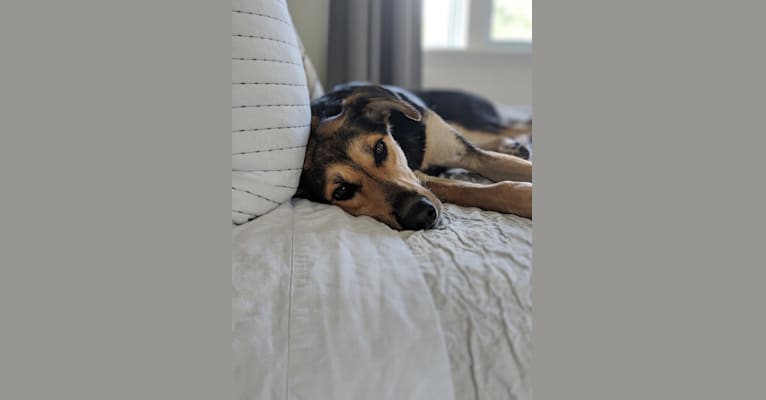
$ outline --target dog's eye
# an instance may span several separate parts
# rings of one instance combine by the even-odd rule
[[[373,149],[375,161],[376,165],[380,165],[385,159],[387,155],[387,149],[384,140],[380,139],[376,144]]]
[[[332,196],[334,200],[341,201],[351,199],[354,195],[356,193],[357,187],[356,185],[345,183],[343,183],[334,191]]]

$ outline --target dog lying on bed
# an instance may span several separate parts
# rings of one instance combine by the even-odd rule
[[[428,229],[436,225],[441,215],[442,202],[474,207],[532,218],[532,163],[528,161],[529,151],[512,138],[530,132],[529,128],[509,128],[501,124],[493,106],[484,100],[461,92],[421,92],[420,96],[398,87],[351,83],[339,86],[312,103],[311,131],[297,195],[318,202],[337,205],[352,215],[368,215],[398,230],[415,230]],[[461,168],[476,172],[496,183],[479,184],[434,177],[446,168]]]

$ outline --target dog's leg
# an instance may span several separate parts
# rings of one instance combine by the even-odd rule
[[[437,196],[442,201],[468,207],[476,207],[487,210],[514,214],[532,219],[532,184],[527,182],[517,182],[505,181],[492,184],[479,184],[435,177],[416,171],[416,174],[423,184]]]
[[[501,153],[479,149],[475,151],[468,152],[463,158],[456,163],[455,167],[464,168],[476,172],[491,180],[496,182],[503,181],[515,181],[532,182],[532,165],[529,161],[513,156]]]
[[[523,143],[529,143],[529,138],[522,135],[517,138],[512,138],[506,137],[499,133],[496,133],[466,129],[459,125],[449,123],[453,128],[475,146],[483,149],[516,156],[525,159],[529,159],[531,153],[528,147]]]
[[[521,158],[497,152],[480,149],[472,144],[452,127],[444,121],[435,113],[429,110],[424,115],[424,121],[426,125],[426,146],[422,166],[423,170],[430,167],[464,168],[478,173],[495,182],[504,181],[517,181],[532,182],[532,163]]]

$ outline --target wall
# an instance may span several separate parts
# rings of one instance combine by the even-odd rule
[[[322,82],[326,82],[326,52],[328,37],[329,9],[330,0],[287,0],[288,5],[294,25],[304,45],[309,56],[317,71],[319,77]]]
[[[454,88],[466,90],[482,95],[497,103],[513,105],[526,105],[532,103],[532,53],[506,53],[486,51],[462,52],[438,51],[427,51],[423,58],[423,87],[438,88]],[[287,0],[294,24],[315,67],[321,80],[326,83],[326,52],[328,39],[329,9],[330,0]]]
[[[527,105],[532,103],[532,54],[522,52],[510,53],[494,51],[443,51],[426,51],[423,60],[423,85],[427,88],[455,88],[470,91],[484,96],[497,103],[511,105]]]

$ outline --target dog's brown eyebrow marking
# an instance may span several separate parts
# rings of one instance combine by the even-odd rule
[[[347,183],[347,181],[343,178],[341,174],[337,173],[336,173],[334,177],[333,183],[339,184],[343,183]]]

